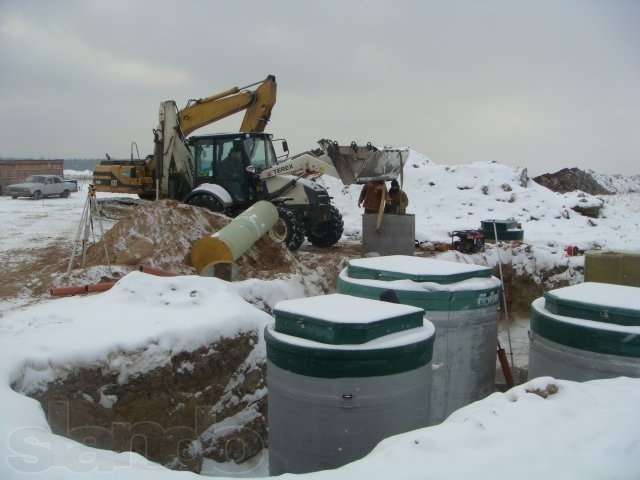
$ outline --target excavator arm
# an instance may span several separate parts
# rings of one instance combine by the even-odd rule
[[[276,83],[275,76],[269,75],[265,80],[243,87],[236,87],[202,99],[191,100],[187,106],[178,112],[179,121],[183,135],[187,136],[194,131],[199,128],[220,120],[241,111],[246,110],[240,129],[241,132],[263,132],[269,120],[272,109],[276,101]],[[246,89],[259,85],[255,90],[251,91]]]
[[[155,131],[154,167],[157,185],[156,190],[157,197],[181,198],[195,186],[195,175],[189,150],[185,142],[186,137],[197,129],[244,110],[246,111],[240,130],[248,133],[263,132],[270,118],[271,111],[276,101],[276,77],[270,74],[266,79],[243,87],[236,87],[202,99],[190,101],[184,109],[178,111],[174,101],[161,102],[159,127]],[[247,90],[258,85],[254,91]]]

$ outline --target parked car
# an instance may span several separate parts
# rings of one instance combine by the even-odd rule
[[[78,184],[78,180],[76,179],[64,179],[65,182],[71,184],[72,188],[71,187],[71,192],[77,192],[79,189]]]
[[[69,182],[65,182],[63,178],[53,175],[32,175],[27,177],[23,183],[9,185],[7,189],[10,196],[15,199],[19,197],[30,197],[37,200],[38,199],[50,196],[59,196],[65,198],[69,196],[71,191],[77,191],[76,186]]]

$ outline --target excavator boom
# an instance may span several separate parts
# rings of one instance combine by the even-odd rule
[[[94,172],[94,182],[97,191],[137,193],[144,198],[162,197],[179,198],[195,186],[195,174],[190,153],[186,143],[186,137],[199,128],[205,126],[242,111],[246,110],[240,129],[244,133],[261,133],[265,129],[276,101],[277,83],[274,75],[269,75],[265,79],[243,87],[235,87],[202,99],[190,100],[185,109],[179,110],[173,100],[161,102],[158,128],[154,130],[154,154],[141,166],[131,158],[131,162],[121,162],[117,165],[107,161],[97,166]]]
[[[236,87],[206,98],[191,101],[188,106],[178,112],[179,121],[183,135],[187,136],[197,129],[220,120],[241,111],[246,110],[240,129],[241,132],[263,132],[269,120],[273,106],[275,105],[277,88],[275,76],[269,75],[265,80],[243,87]],[[253,91],[245,90],[256,85],[260,85]]]

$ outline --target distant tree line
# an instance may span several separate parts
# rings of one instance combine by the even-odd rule
[[[64,159],[64,169],[77,170],[93,170],[95,166],[102,160],[100,159],[77,159]],[[42,157],[36,158],[35,157],[29,158],[3,157],[0,157],[0,160],[48,160],[49,158]],[[54,157],[49,159],[55,159]]]

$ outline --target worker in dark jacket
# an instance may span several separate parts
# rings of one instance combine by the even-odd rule
[[[387,201],[389,199],[384,181],[371,181],[363,185],[359,198],[358,205],[360,207],[364,206],[365,214],[375,214],[379,212],[382,196],[384,195]]]
[[[401,190],[397,180],[392,180],[390,189],[388,193],[389,200],[388,201],[385,209],[385,213],[395,214],[400,215],[404,215],[409,202],[406,193],[402,190]]]

